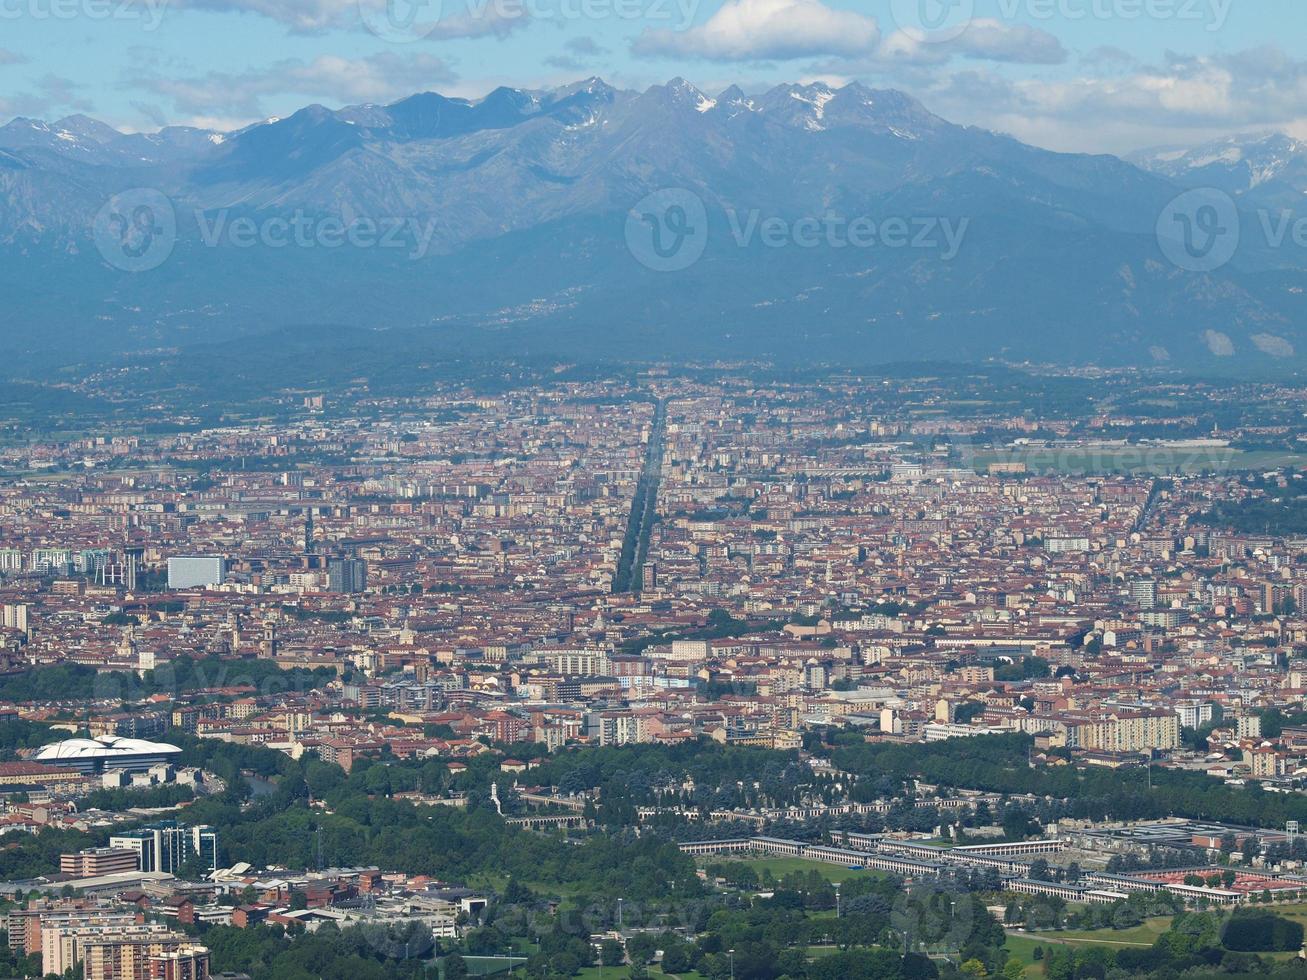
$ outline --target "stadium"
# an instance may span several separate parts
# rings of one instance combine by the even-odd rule
[[[175,762],[182,750],[175,745],[114,736],[102,736],[95,738],[74,738],[44,746],[35,754],[34,761],[49,765],[62,767],[88,774],[99,774],[109,770],[124,770],[134,772],[143,772],[158,764]]]

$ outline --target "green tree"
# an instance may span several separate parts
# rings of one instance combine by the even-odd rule
[[[622,944],[613,939],[605,939],[602,943],[600,949],[600,963],[606,967],[616,967],[622,965],[625,959],[625,952]]]
[[[647,964],[652,960],[657,948],[657,939],[649,933],[638,933],[626,940],[626,952],[633,964]]]

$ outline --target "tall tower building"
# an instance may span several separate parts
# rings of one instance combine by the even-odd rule
[[[274,659],[277,654],[278,645],[277,643],[276,622],[269,620],[264,623],[263,639],[260,648],[260,656],[266,659]]]
[[[349,594],[365,592],[367,587],[367,563],[361,559],[343,558],[331,560],[328,565],[328,587],[330,592]]]

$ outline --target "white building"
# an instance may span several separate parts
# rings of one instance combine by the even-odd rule
[[[200,588],[219,585],[225,580],[225,559],[221,557],[208,557],[181,556],[168,558],[168,588],[173,589],[183,589]]]
[[[177,746],[124,737],[106,735],[95,738],[75,738],[43,746],[35,755],[34,762],[71,769],[90,774],[100,774],[110,769],[144,772],[159,764],[175,762],[182,750]]]

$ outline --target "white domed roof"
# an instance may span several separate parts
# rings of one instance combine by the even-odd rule
[[[180,754],[181,748],[168,744],[115,736],[101,736],[96,738],[74,738],[44,746],[36,753],[36,761],[48,761],[93,758],[110,758],[143,755]]]

